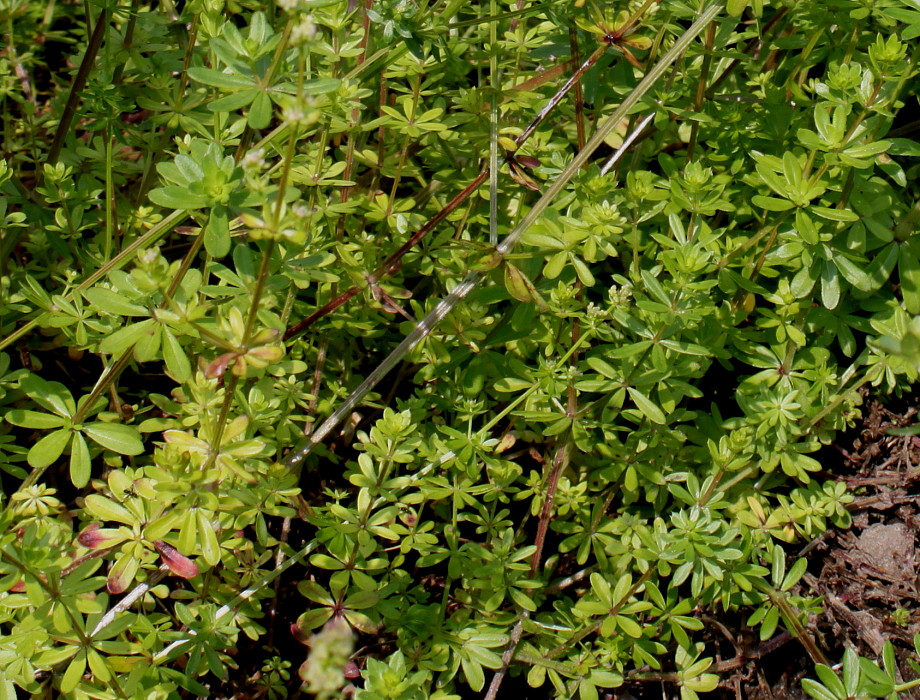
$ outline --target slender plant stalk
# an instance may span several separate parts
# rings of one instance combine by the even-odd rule
[[[712,62],[712,55],[716,26],[713,22],[707,29],[705,41],[705,52],[700,70],[694,102],[693,109],[698,113],[702,110],[706,94],[706,82]],[[692,161],[698,138],[700,121],[694,120],[691,125],[691,133],[687,147],[686,162]]]
[[[752,54],[755,58],[759,57],[760,52],[765,44],[767,36],[786,15],[789,9],[788,7],[783,7],[774,14],[761,31],[761,36],[753,38],[750,40],[744,50],[744,54]],[[726,68],[710,85],[707,90],[707,96],[713,96],[716,91],[722,84],[735,70],[742,62],[742,58],[734,58]]]
[[[523,632],[523,620],[530,615],[525,611],[515,624],[509,636],[509,642],[502,656],[502,666],[495,673],[485,696],[483,700],[495,700],[502,682],[513,659],[518,645]]]
[[[71,85],[70,91],[47,156],[47,163],[52,164],[57,163],[65,140],[76,112],[81,92],[85,88],[88,77],[102,44],[109,21],[109,10],[105,7],[100,13],[78,70]]]
[[[546,490],[538,522],[535,540],[535,548],[530,563],[530,570],[531,576],[535,576],[539,569],[542,558],[542,553],[548,529],[559,479],[568,464],[572,446],[572,439],[570,435],[565,442],[557,447],[549,476],[547,480]]]
[[[575,120],[577,143],[579,150],[583,149],[586,143],[586,137],[584,107],[584,98],[583,89],[580,81],[575,85],[574,92]],[[573,26],[569,28],[569,42],[572,57],[576,64],[581,62],[581,54],[578,39],[577,29]]]
[[[494,247],[498,244],[498,192],[499,160],[498,155],[499,123],[500,119],[499,108],[499,94],[501,90],[500,72],[498,60],[497,31],[497,23],[493,22],[489,26],[490,55],[489,64],[491,93],[489,107],[490,129],[489,156],[489,244]],[[489,12],[493,15],[497,14],[497,0],[490,0]]]

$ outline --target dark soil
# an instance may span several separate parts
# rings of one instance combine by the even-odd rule
[[[872,660],[878,659],[887,640],[894,645],[902,681],[917,677],[906,661],[913,656],[913,635],[920,633],[920,579],[918,573],[920,530],[920,435],[895,435],[888,431],[917,424],[917,396],[898,407],[887,408],[875,401],[868,402],[862,426],[839,441],[837,448],[843,461],[833,472],[846,483],[856,499],[849,506],[854,525],[846,531],[831,530],[796,553],[809,559],[809,573],[802,577],[801,594],[823,596],[825,612],[810,621],[808,631],[817,646],[833,664],[839,660],[847,647]],[[716,626],[740,653],[721,663],[723,668],[738,665],[731,673],[724,673],[721,697],[783,700],[809,697],[801,690],[801,679],[813,675],[814,662],[803,647],[786,632],[765,643],[744,641],[752,631],[724,625]],[[674,691],[662,693],[659,688],[655,697],[679,697]]]

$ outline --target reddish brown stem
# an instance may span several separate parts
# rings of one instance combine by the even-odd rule
[[[85,86],[90,72],[103,41],[105,30],[109,23],[109,13],[108,9],[103,9],[100,14],[94,27],[87,48],[69,91],[68,98],[54,136],[47,158],[48,164],[55,164],[58,159],[75,114],[83,90]]]
[[[403,256],[416,245],[419,241],[439,224],[462,203],[477,189],[483,184],[488,175],[488,169],[484,169],[477,178],[459,193],[395,252],[367,278],[369,285],[376,285],[381,279],[394,273],[398,270]],[[285,341],[303,332],[318,319],[331,312],[348,301],[360,292],[360,288],[356,286],[351,288],[287,330],[284,336]]]
[[[580,81],[574,87],[574,93],[576,124],[577,143],[579,151],[583,149],[586,142],[585,126],[584,121],[584,101],[583,90]],[[577,63],[581,62],[581,57],[577,33],[574,27],[569,27],[569,41],[573,60]]]
[[[360,288],[354,286],[349,289],[320,308],[287,330],[282,338],[286,341],[300,334],[316,321],[344,304],[352,298],[360,293]]]
[[[530,571],[532,576],[536,574],[539,568],[542,557],[542,552],[544,545],[549,523],[552,513],[555,495],[558,487],[558,482],[562,472],[568,460],[568,442],[557,448],[552,467],[547,483],[546,495],[541,510],[535,541],[536,548],[531,558]]]
[[[514,140],[518,146],[525,142],[559,103],[580,80],[583,75],[603,56],[608,47],[605,43],[593,52],[588,59],[582,64],[562,87],[547,103],[525,130]]]

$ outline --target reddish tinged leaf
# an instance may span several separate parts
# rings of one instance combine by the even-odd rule
[[[526,155],[517,155],[516,159],[518,163],[528,168],[534,168],[539,167],[541,163],[539,159],[535,157]]]
[[[348,679],[352,679],[359,678],[361,674],[359,669],[357,665],[354,661],[348,661],[345,665],[343,671],[343,675]]]
[[[193,578],[199,574],[199,570],[196,564],[192,560],[178,552],[175,547],[163,541],[158,540],[153,543],[159,553],[164,564],[177,576],[187,579]]]
[[[90,549],[94,549],[98,547],[98,538],[97,534],[101,527],[100,523],[92,523],[83,530],[78,536],[77,540],[81,545]]]
[[[15,583],[9,590],[10,593],[25,593],[26,587],[24,579],[21,579]]]
[[[278,345],[263,345],[250,348],[246,354],[247,359],[260,361],[266,365],[270,363],[276,362],[284,356],[284,348]]]
[[[88,526],[79,534],[77,539],[80,545],[92,550],[96,550],[113,546],[122,542],[126,539],[124,534],[119,529],[113,528],[101,528],[100,523],[93,523]]]
[[[239,358],[239,353],[232,352],[222,354],[213,360],[207,367],[205,371],[206,378],[219,378],[223,376],[231,362],[233,362]]]
[[[523,186],[535,191],[539,191],[540,187],[515,161],[509,161],[510,171],[511,178]]]
[[[290,623],[290,631],[293,637],[300,643],[307,646],[310,646],[312,635],[308,629],[302,629],[295,623]]]
[[[117,595],[123,593],[131,584],[134,580],[139,568],[139,562],[133,557],[123,552],[117,559],[115,563],[110,570],[108,575],[106,588],[110,594]]]

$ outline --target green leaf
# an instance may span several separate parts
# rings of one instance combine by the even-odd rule
[[[270,124],[272,115],[272,103],[267,93],[263,92],[259,92],[255,97],[250,108],[247,120],[250,127],[257,130],[266,128]]]
[[[586,287],[590,287],[594,285],[595,280],[588,266],[581,259],[572,257],[572,263],[579,281]]]
[[[97,494],[89,494],[84,501],[84,506],[87,512],[100,520],[118,522],[127,525],[135,525],[138,521],[138,517],[124,506],[107,497]]]
[[[803,181],[803,171],[802,166],[797,157],[790,151],[786,151],[783,155],[783,173],[789,185],[790,191],[794,193],[801,193]]]
[[[748,5],[748,0],[728,0],[726,6],[726,10],[729,15],[733,17],[739,17],[744,11]]]
[[[654,423],[661,425],[667,424],[666,418],[662,410],[645,395],[637,389],[630,387],[626,388],[633,400],[644,416]]]
[[[901,290],[906,310],[911,314],[920,314],[920,263],[910,244],[901,244],[900,253],[898,264],[898,270],[901,286]]]
[[[177,547],[183,551],[195,551],[197,546],[198,532],[198,521],[196,516],[198,509],[184,509],[181,514],[181,524],[178,536],[175,543]]]
[[[802,689],[810,696],[816,700],[844,700],[839,698],[824,686],[814,680],[806,678],[802,680]]]
[[[815,214],[825,219],[838,222],[855,222],[859,220],[859,216],[855,212],[845,209],[830,208],[816,205],[810,205],[808,209]]]
[[[709,673],[705,673],[690,679],[685,680],[683,686],[688,688],[696,692],[700,692],[707,693],[712,691],[718,686],[719,678],[718,674]]]
[[[461,656],[461,664],[464,676],[471,689],[475,692],[479,692],[483,687],[485,680],[483,669],[480,664],[466,656]]]
[[[556,279],[563,271],[568,260],[568,256],[565,251],[561,251],[552,255],[544,267],[544,274],[547,279]]]
[[[767,609],[761,626],[759,636],[762,642],[772,637],[779,623],[779,612],[778,608],[772,606]]]
[[[215,258],[222,258],[229,253],[231,245],[229,226],[227,215],[226,208],[221,206],[215,206],[212,210],[204,235],[204,244],[208,254]]]
[[[325,554],[315,554],[310,558],[310,562],[315,566],[322,569],[331,570],[340,570],[344,568],[344,564],[338,560]]]
[[[805,558],[800,558],[792,566],[782,582],[781,591],[788,591],[798,583],[807,570],[808,562]]]
[[[681,354],[685,354],[697,356],[709,356],[712,354],[710,350],[700,345],[686,342],[669,340],[661,340],[659,344]]]
[[[211,201],[209,197],[204,194],[191,192],[184,188],[176,185],[169,185],[149,191],[149,199],[156,205],[168,208],[182,210],[188,210],[199,209],[207,207]]]
[[[179,153],[171,164],[180,177],[173,179],[174,184],[187,185],[205,180],[205,173],[201,165],[189,155],[184,153]],[[165,176],[169,168],[169,163],[162,163],[157,166],[159,171]]]
[[[295,623],[298,629],[305,631],[312,630],[324,624],[332,617],[333,613],[332,609],[327,607],[322,607],[305,612],[300,615]]]
[[[17,700],[17,695],[15,687],[12,681],[8,679],[4,671],[0,670],[0,700]]]
[[[344,606],[349,609],[357,610],[371,608],[379,602],[380,596],[376,590],[368,590],[366,591],[359,591],[348,596],[345,601]]]
[[[70,428],[55,431],[45,436],[36,443],[29,451],[27,456],[27,460],[30,465],[35,468],[44,468],[49,466],[57,460],[62,454],[70,442],[73,432]]]
[[[144,337],[157,329],[158,323],[151,318],[137,323],[131,324],[105,337],[99,344],[99,350],[105,354],[119,355],[138,344]]]
[[[89,450],[85,440],[79,432],[75,432],[73,436],[73,441],[71,445],[70,470],[70,477],[73,485],[78,488],[84,488],[89,481],[91,473],[91,460]]]
[[[82,425],[82,430],[88,437],[102,446],[117,453],[127,455],[138,455],[143,453],[144,449],[142,440],[136,428],[124,424],[114,423],[93,422]]]
[[[221,550],[217,535],[205,511],[198,509],[195,514],[197,519],[197,527],[202,558],[210,566],[216,566],[220,561]]]
[[[324,588],[314,581],[305,580],[298,582],[297,587],[298,591],[305,597],[312,602],[325,606],[334,606],[336,601]]]
[[[9,423],[21,427],[35,429],[49,429],[61,427],[66,424],[67,419],[54,414],[40,413],[35,411],[19,409],[12,409],[6,413],[5,418]]]
[[[319,78],[305,81],[302,87],[303,94],[308,95],[328,94],[337,90],[341,84],[341,80],[337,78]]]
[[[123,551],[117,558],[115,563],[109,571],[107,579],[107,589],[110,594],[117,595],[123,593],[129,587],[136,577],[140,564],[136,558],[127,552]]]
[[[239,110],[253,102],[258,96],[264,93],[256,87],[251,89],[243,90],[214,100],[207,105],[209,110],[213,112],[231,112]]]
[[[616,618],[616,624],[626,635],[635,639],[638,639],[642,637],[642,627],[632,618],[626,615],[618,615]]]
[[[791,201],[783,199],[778,199],[774,197],[769,197],[761,195],[753,195],[751,201],[754,205],[766,210],[771,211],[780,212],[790,210],[795,206]]]
[[[884,249],[876,255],[866,268],[866,274],[870,281],[870,285],[868,291],[876,291],[890,279],[898,260],[899,254],[899,247],[897,243],[893,242],[886,245]]]
[[[756,166],[757,173],[761,176],[762,180],[777,194],[784,199],[790,197],[790,192],[787,181],[774,172],[765,162],[758,162]]]
[[[114,316],[148,316],[148,310],[141,305],[130,302],[119,294],[109,289],[94,287],[83,291],[83,296],[99,309]]]
[[[867,273],[862,267],[856,265],[846,256],[839,253],[833,256],[833,261],[844,278],[851,284],[861,291],[869,291],[872,287],[872,282]]]
[[[845,687],[839,676],[829,667],[824,664],[816,664],[815,671],[822,683],[838,698],[842,700],[848,697]]]
[[[185,352],[177,339],[169,329],[164,326],[162,330],[163,336],[163,342],[162,347],[163,357],[167,370],[175,381],[179,383],[183,383],[189,380],[191,376],[191,365]]]
[[[838,306],[840,298],[840,288],[839,279],[835,265],[830,261],[825,261],[821,268],[821,292],[822,302],[825,308],[832,310]]]
[[[105,683],[109,682],[112,678],[112,670],[107,660],[94,649],[91,648],[86,651],[90,669],[95,679]]]
[[[85,649],[80,649],[76,654],[69,664],[63,675],[60,685],[61,693],[68,694],[72,693],[79,683],[85,673],[86,665],[87,653]]]
[[[203,84],[227,90],[240,90],[254,87],[254,82],[253,78],[236,74],[221,72],[210,68],[202,67],[190,67],[187,74],[194,80]]]
[[[20,380],[20,387],[27,395],[42,407],[64,417],[71,417],[76,412],[76,405],[70,392],[61,382],[47,381],[34,374],[28,374]]]
[[[885,152],[892,144],[888,141],[881,140],[876,142],[866,143],[849,146],[840,153],[844,155],[859,159],[870,158]]]

